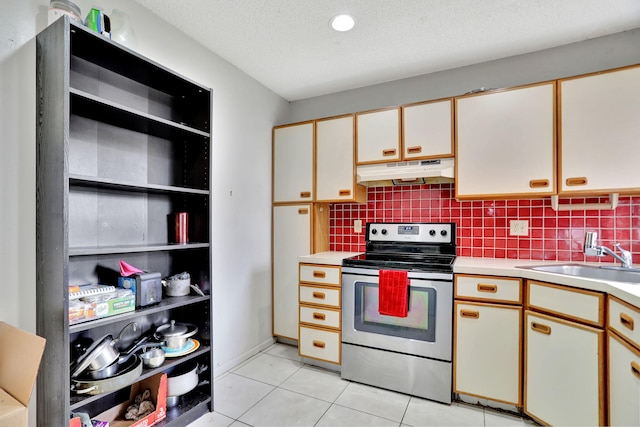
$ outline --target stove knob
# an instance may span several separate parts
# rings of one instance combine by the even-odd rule
[[[440,234],[444,237],[445,236],[447,235],[447,230],[441,230]]]
[[[432,228],[429,232],[430,237],[431,236],[435,236],[436,235],[436,231],[433,229]]]
[[[382,235],[387,235],[387,231],[386,229],[382,229],[381,231]]]
[[[373,228],[372,230],[371,228],[371,234],[375,235],[376,233],[377,235],[377,229]]]

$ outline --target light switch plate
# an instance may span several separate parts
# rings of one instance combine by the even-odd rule
[[[511,220],[510,223],[510,235],[513,236],[524,236],[528,235],[528,220]]]
[[[362,233],[362,220],[354,220],[353,226],[354,228],[354,233]]]

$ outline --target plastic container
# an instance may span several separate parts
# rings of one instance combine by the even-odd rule
[[[59,18],[64,15],[68,15],[73,20],[81,24],[83,23],[81,16],[81,11],[79,7],[71,1],[67,0],[51,0],[48,11],[48,24],[52,23]]]

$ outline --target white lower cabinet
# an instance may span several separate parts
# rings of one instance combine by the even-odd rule
[[[454,382],[454,392],[520,406],[521,402],[521,343],[522,307],[480,303],[455,302]]]
[[[604,425],[604,331],[595,328],[526,310],[525,315],[525,373],[524,410],[528,415],[545,424],[559,426],[589,426]]]
[[[609,388],[609,426],[640,426],[640,350],[632,346],[614,333],[608,332]]]

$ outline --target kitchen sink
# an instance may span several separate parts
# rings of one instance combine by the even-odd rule
[[[611,281],[640,284],[640,269],[611,266],[592,266],[577,264],[559,264],[557,265],[548,265],[521,267],[520,268],[528,269],[545,272],[598,280]]]

